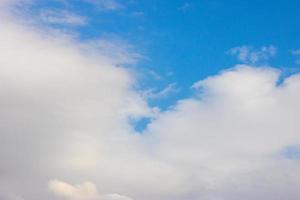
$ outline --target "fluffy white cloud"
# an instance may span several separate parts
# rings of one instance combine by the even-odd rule
[[[220,199],[239,199],[244,195],[243,199],[279,199],[286,195],[285,190],[291,190],[289,199],[298,199],[297,191],[300,182],[296,181],[299,174],[294,169],[300,166],[298,161],[288,161],[279,156],[281,151],[291,145],[297,145],[300,141],[299,128],[297,120],[300,116],[300,94],[296,91],[300,90],[300,75],[295,75],[286,79],[282,85],[276,85],[280,72],[271,68],[256,68],[241,65],[217,75],[195,83],[193,87],[200,90],[198,97],[182,100],[172,109],[161,114],[149,127],[148,132],[149,140],[156,144],[155,149],[156,155],[163,160],[175,166],[185,173],[187,179],[185,185],[191,189],[190,194],[194,194],[195,198]],[[287,182],[293,182],[294,187],[290,187]],[[272,192],[277,187],[276,194]],[[278,180],[285,181],[278,184]]]
[[[235,47],[227,51],[227,53],[231,55],[236,56],[238,60],[244,63],[253,64],[258,64],[258,63],[267,61],[272,57],[276,55],[277,51],[276,47],[272,46],[264,46],[258,49],[256,49],[250,46],[243,46]]]
[[[296,74],[283,80],[282,84],[278,85],[280,71],[267,67],[256,68],[248,65],[240,65],[194,84],[196,95],[180,101],[170,109],[155,115],[144,134],[137,134],[129,121],[141,117],[153,117],[153,111],[135,89],[135,74],[127,68],[120,67],[120,63],[131,60],[130,55],[118,50],[120,57],[105,52],[114,50],[114,46],[87,44],[83,44],[66,36],[42,31],[39,28],[16,24],[13,20],[6,17],[0,19],[1,25],[6,28],[0,29],[0,138],[0,198],[12,200],[54,200],[62,198],[69,200],[111,200],[132,198],[138,200],[195,200],[199,199],[210,200],[251,200],[280,199],[299,200],[300,183],[299,160],[288,159],[282,153],[287,148],[300,144],[300,128],[299,124],[300,112],[300,75]],[[82,183],[77,186],[69,183]]]
[[[6,28],[0,30],[1,52],[0,66],[1,114],[0,113],[1,145],[0,157],[2,163],[0,168],[1,174],[0,188],[3,188],[3,193],[21,193],[25,199],[46,199],[45,195],[47,190],[44,185],[50,178],[64,176],[66,171],[82,176],[75,170],[87,170],[95,174],[96,167],[105,163],[104,167],[109,170],[106,165],[106,160],[115,160],[120,156],[119,152],[125,151],[124,161],[127,159],[127,147],[134,146],[136,138],[128,121],[132,118],[151,115],[151,110],[140,96],[133,88],[134,79],[129,70],[117,66],[118,61],[97,53],[102,50],[90,45],[82,45],[65,36],[61,37],[56,34],[54,38],[47,32],[43,32],[32,27],[26,27],[7,20],[9,18],[1,18],[1,25]],[[30,186],[26,183],[28,179],[32,180]],[[35,192],[36,198],[31,194]],[[98,155],[102,152],[103,156]]]

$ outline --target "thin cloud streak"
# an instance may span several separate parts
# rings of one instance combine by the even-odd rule
[[[88,23],[88,19],[86,17],[78,15],[75,14],[65,10],[55,10],[51,9],[53,10],[44,10],[40,12],[40,19],[42,22],[50,24],[63,25],[82,26],[87,24]]]

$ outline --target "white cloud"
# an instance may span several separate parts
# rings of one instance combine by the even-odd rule
[[[97,190],[95,184],[94,184],[90,182],[85,182],[80,185],[73,186],[73,185],[57,180],[54,180],[50,181],[48,186],[51,191],[60,196],[70,199],[78,199],[76,200],[83,199],[96,199],[99,195]]]
[[[51,180],[48,185],[49,189],[58,196],[62,197],[68,200],[132,200],[131,198],[117,194],[104,194],[100,195],[97,189],[95,184],[90,182],[85,182],[81,184],[77,185],[72,185],[68,183],[58,180]]]
[[[298,133],[300,128],[297,124],[297,120],[300,114],[300,95],[295,91],[300,89],[300,75],[295,75],[285,80],[282,86],[276,85],[280,72],[271,68],[264,68],[258,69],[248,66],[238,66],[233,69],[194,84],[194,88],[200,88],[199,97],[182,100],[171,110],[161,114],[157,119],[150,124],[147,134],[157,144],[155,151],[159,157],[177,167],[192,177],[185,182],[191,190],[190,195],[205,199],[240,199],[242,195],[244,199],[273,199],[286,195],[286,190],[290,189],[291,194],[287,199],[298,199],[297,190],[300,185],[294,178],[290,178],[296,171],[289,172],[290,169],[299,166],[299,161],[289,161],[277,158],[281,151],[290,145],[300,143],[300,137]],[[294,183],[297,187],[291,188],[285,183],[277,184],[278,179]],[[256,184],[268,187],[263,190],[255,187]],[[274,187],[278,188],[275,196],[272,191]],[[288,178],[284,179],[284,174],[288,174]],[[278,168],[271,167],[278,166]]]
[[[113,59],[98,53],[106,46],[96,48],[92,45],[79,43],[70,38],[62,37],[44,32],[35,28],[16,24],[1,17],[1,25],[6,28],[0,30],[1,53],[0,66],[0,86],[1,94],[0,107],[1,111],[0,118],[1,140],[0,157],[1,161],[0,174],[0,187],[8,194],[13,193],[26,199],[49,199],[45,190],[45,184],[48,180],[44,175],[56,177],[64,177],[67,171],[79,178],[86,178],[82,173],[87,170],[93,173],[99,170],[108,174],[107,179],[112,173],[104,171],[111,170],[111,165],[108,169],[103,163],[121,163],[114,161],[120,156],[118,149],[133,146],[136,140],[128,119],[151,115],[151,110],[143,100],[141,96],[133,89],[134,77],[128,69],[116,66],[124,61],[130,59],[128,54],[121,56],[123,60]],[[108,184],[104,190],[112,188],[114,184]],[[97,169],[93,169],[97,166],[103,166],[106,170]],[[104,153],[99,157],[98,152]],[[30,179],[30,184],[25,183]],[[122,159],[126,160],[126,156]]]
[[[164,98],[168,97],[168,96],[179,92],[180,89],[178,88],[176,83],[171,83],[166,86],[166,87],[159,91],[155,91],[154,89],[147,90],[145,91],[144,92],[143,96],[147,99],[157,99]]]
[[[53,24],[70,25],[75,25],[79,26],[86,25],[87,23],[87,18],[70,12],[65,10],[55,10],[51,9],[53,10],[43,10],[40,14],[40,20],[45,23]]]
[[[136,134],[130,123],[130,118],[153,117],[153,111],[136,90],[134,72],[119,65],[125,60],[130,60],[130,53],[117,57],[110,53],[114,49],[107,45],[84,44],[66,36],[53,35],[33,27],[19,25],[6,18],[0,18],[1,26],[6,27],[0,30],[0,131],[0,198],[6,199],[39,200],[54,200],[62,198],[69,200],[99,200],[126,199],[159,200],[181,200],[185,199],[224,200],[250,200],[281,199],[298,200],[300,184],[300,161],[287,158],[280,154],[287,148],[300,143],[299,127],[300,109],[300,75],[296,74],[285,79],[281,85],[277,84],[280,71],[273,68],[258,68],[248,65],[240,65],[195,83],[196,95],[180,101],[169,110],[158,113],[148,126],[143,135]]]
[[[243,46],[235,47],[227,51],[228,54],[231,55],[236,56],[238,60],[244,63],[253,64],[255,64],[268,61],[270,58],[276,55],[277,51],[276,47],[272,46],[264,46],[260,48],[256,49],[250,46]]]

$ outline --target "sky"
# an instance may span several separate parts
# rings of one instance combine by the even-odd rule
[[[219,0],[171,0],[0,0],[0,196],[0,200],[154,200],[298,200],[300,196],[300,124],[300,28],[299,1]]]

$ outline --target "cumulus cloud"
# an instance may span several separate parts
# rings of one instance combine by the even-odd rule
[[[194,83],[195,95],[179,101],[168,110],[154,114],[153,110],[135,88],[136,82],[133,71],[121,66],[130,54],[121,55],[120,59],[105,53],[107,45],[99,46],[77,41],[70,37],[50,34],[35,27],[19,24],[8,18],[0,18],[1,26],[6,27],[0,30],[0,131],[0,198],[12,200],[57,200],[63,198],[69,200],[114,200],[118,199],[167,200],[217,200],[250,200],[281,199],[298,200],[300,185],[300,160],[285,155],[281,152],[300,144],[300,128],[299,124],[300,112],[300,74],[295,74],[278,83],[281,72],[271,67],[256,68],[250,65],[239,65],[215,75]],[[137,134],[130,122],[132,118],[137,119],[150,116],[150,122],[143,134]]]
[[[288,172],[292,168],[298,166],[299,161],[289,162],[277,158],[281,151],[290,145],[299,143],[300,137],[297,122],[300,113],[299,96],[296,91],[300,86],[300,75],[295,75],[285,80],[283,84],[278,87],[277,82],[280,72],[271,68],[256,68],[241,65],[217,75],[195,83],[194,88],[199,89],[198,97],[182,100],[173,109],[161,114],[149,127],[148,132],[149,137],[155,141],[157,155],[180,168],[191,176],[188,182],[195,192],[201,188],[207,191],[198,191],[198,198],[204,195],[208,199],[240,199],[244,194],[246,199],[253,199],[254,195],[258,199],[277,199],[271,188],[280,188],[277,192],[277,196],[284,196],[287,189],[291,189],[289,199],[298,199],[297,190],[299,183],[293,189],[284,183],[276,185],[271,183],[283,178],[285,173],[292,177],[294,172]],[[264,189],[255,189],[254,184],[268,187]],[[295,181],[295,178],[288,178],[284,181]],[[269,172],[264,174],[265,170]]]
[[[133,89],[134,77],[128,69],[119,67],[115,64],[121,62],[98,53],[102,50],[88,44],[81,44],[70,38],[55,36],[32,27],[25,27],[2,18],[0,23],[6,28],[0,30],[1,44],[0,50],[2,57],[0,64],[1,115],[0,113],[1,145],[0,157],[2,163],[0,169],[1,179],[0,183],[3,193],[18,193],[26,199],[47,199],[44,184],[54,177],[63,177],[66,171],[73,172],[79,178],[81,173],[75,173],[75,171],[87,170],[94,173],[100,169],[92,169],[99,165],[109,170],[104,164],[108,160],[113,163],[120,155],[118,150],[132,146],[136,139],[128,122],[132,118],[147,116],[152,112],[139,94]],[[32,180],[30,186],[25,183],[28,179]],[[106,155],[98,157],[99,151]],[[125,152],[124,160],[128,159]]]
[[[236,56],[238,60],[244,63],[251,64],[259,64],[259,63],[268,61],[270,58],[276,55],[277,51],[276,47],[272,46],[264,46],[260,48],[257,49],[253,47],[249,46],[243,46],[235,47],[227,51],[228,54],[231,55]]]

